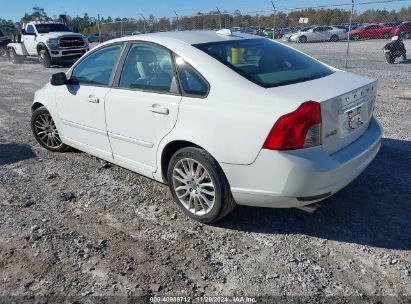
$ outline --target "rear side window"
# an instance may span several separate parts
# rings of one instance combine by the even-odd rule
[[[265,39],[247,39],[243,40],[235,40],[193,45],[208,54],[249,80],[265,88],[275,87],[298,83],[325,77],[333,73],[333,70],[321,63],[295,50],[278,43]]]
[[[177,56],[176,61],[177,70],[179,75],[181,86],[184,92],[189,95],[195,95],[193,96],[203,97],[207,96],[209,89],[209,85],[205,80],[192,66],[187,63],[181,58]]]
[[[123,46],[119,44],[111,46],[105,47],[92,53],[83,59],[73,70],[71,78],[81,84],[85,84],[101,86],[105,86],[109,85],[110,80],[113,73],[114,68],[118,60]]]

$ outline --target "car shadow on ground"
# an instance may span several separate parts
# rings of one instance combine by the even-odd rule
[[[258,208],[239,206],[231,215],[215,224],[221,228],[265,234],[301,234],[325,239],[370,246],[374,247],[407,250],[411,250],[411,142],[384,138],[382,142],[382,147],[378,155],[368,168],[355,180],[348,186],[330,198],[324,201],[319,209],[311,214],[295,209],[280,209]]]
[[[411,64],[411,59],[408,59],[398,62],[398,64]]]
[[[36,158],[36,154],[35,154],[30,146],[26,144],[10,143],[4,144],[0,143],[0,166],[12,164],[23,160],[29,159]]]

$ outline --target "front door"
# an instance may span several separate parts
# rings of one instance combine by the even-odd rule
[[[105,99],[110,90],[114,72],[123,46],[122,44],[108,46],[91,53],[75,66],[69,79],[73,83],[59,88],[56,94],[56,100],[59,116],[62,122],[62,136],[65,142],[74,147],[105,159],[112,159],[112,153],[106,129],[104,105]]]
[[[37,55],[37,35],[33,25],[29,24],[26,29],[26,35],[24,35],[23,41],[27,51],[30,55]]]
[[[159,142],[165,135],[171,131],[177,121],[178,108],[181,98],[177,85],[171,52],[157,45],[142,43],[132,43],[130,47],[120,76],[118,80],[118,87],[113,89],[107,94],[105,106],[106,112],[107,129],[115,160],[121,162],[123,166],[142,174],[150,176],[156,170],[156,153]]]

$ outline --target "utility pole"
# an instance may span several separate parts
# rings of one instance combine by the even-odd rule
[[[345,66],[346,70],[348,68],[348,64],[349,52],[350,46],[351,34],[350,34],[352,27],[352,22],[354,11],[355,5],[354,0],[352,0],[352,5],[350,17],[349,26],[348,36],[347,45],[347,49],[345,61]]]
[[[219,14],[219,29],[222,29],[222,23],[221,16],[221,12],[218,7],[216,7]]]
[[[174,9],[174,12],[177,18],[176,21],[177,24],[176,31],[179,31],[179,16]]]
[[[273,16],[273,40],[275,40],[276,23],[276,9],[275,5],[273,1],[271,1],[271,2],[273,9],[273,13],[274,11]]]
[[[101,31],[100,20],[100,16],[98,13],[98,24],[97,22],[98,27],[99,39],[99,43],[103,42],[100,40],[102,40],[101,37]]]
[[[141,16],[143,19],[144,33],[145,35],[146,31],[146,20],[144,16],[144,15],[141,14]]]

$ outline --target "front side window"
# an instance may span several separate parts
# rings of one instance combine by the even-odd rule
[[[181,58],[177,56],[176,61],[177,70],[179,75],[181,86],[185,94],[204,97],[208,94],[209,88],[208,83],[204,79],[192,66],[187,63]]]
[[[119,57],[123,46],[120,44],[116,44],[118,45],[109,46],[102,49],[96,51],[92,53],[81,61],[73,70],[71,78],[72,80],[81,84],[87,84],[94,85],[105,86],[109,85],[110,80]]]
[[[327,76],[335,72],[323,64],[297,51],[278,43],[265,39],[244,39],[242,40],[233,40],[193,45],[208,54],[249,80],[265,88],[282,86],[316,79]]]
[[[131,47],[127,55],[121,75],[119,85],[120,88],[142,90],[156,92],[171,92],[174,75],[174,71],[170,51],[155,45],[140,43],[134,43]]]
[[[35,31],[33,26],[32,25],[28,25],[27,28],[27,33],[31,34],[35,34]]]

